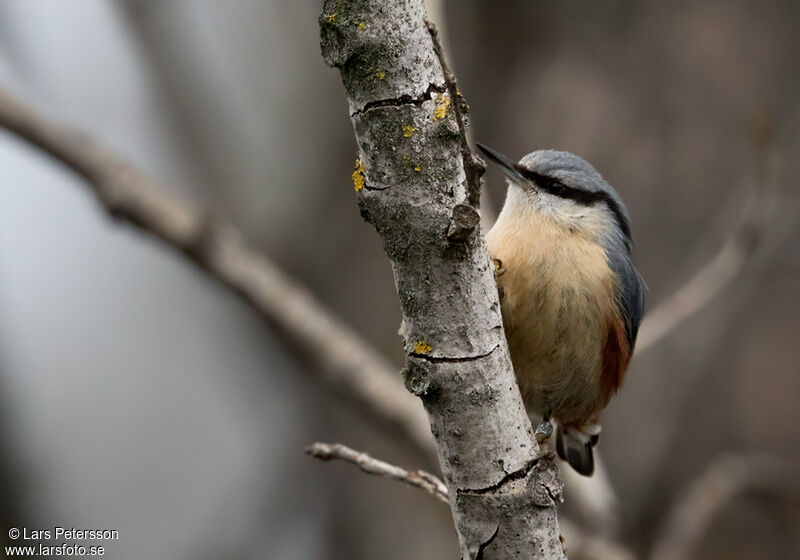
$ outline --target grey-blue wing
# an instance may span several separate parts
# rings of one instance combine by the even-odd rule
[[[616,297],[625,325],[626,335],[632,351],[634,347],[639,327],[644,313],[645,303],[645,292],[643,280],[632,262],[627,248],[620,242],[621,246],[607,251],[610,267],[616,275],[618,280],[615,292]]]

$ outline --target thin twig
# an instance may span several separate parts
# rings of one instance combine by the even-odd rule
[[[720,513],[737,498],[750,491],[768,492],[779,499],[792,498],[796,504],[800,499],[800,466],[773,456],[756,455],[750,456],[724,455],[713,462],[710,467],[686,488],[666,516],[662,531],[657,537],[650,556],[651,560],[681,560],[692,557],[697,546],[710,529],[713,522]]]
[[[425,471],[420,470],[410,471],[374,458],[365,453],[354,450],[342,444],[317,443],[311,445],[306,449],[306,453],[312,456],[325,461],[333,459],[343,460],[355,464],[365,473],[387,477],[421,489],[443,503],[448,504],[448,491],[446,485],[437,477]]]
[[[246,243],[235,228],[215,223],[205,212],[173,194],[88,137],[52,122],[0,90],[0,126],[60,161],[83,178],[90,190],[112,217],[126,221],[160,240],[167,246],[188,257],[212,277],[239,295],[274,326],[289,341],[313,362],[320,378],[347,397],[374,420],[400,431],[415,448],[430,457],[435,456],[435,445],[421,404],[404,389],[400,376],[390,363],[301,285],[286,275],[267,257]]]
[[[451,99],[459,133],[460,148],[463,160],[467,183],[468,201],[471,206],[477,209],[480,205],[481,178],[485,172],[485,166],[482,160],[476,153],[472,151],[469,145],[466,118],[467,120],[468,107],[458,87],[455,75],[450,68],[445,55],[439,32],[435,24],[430,21],[426,21],[427,28],[431,36],[434,50],[442,68],[449,95]]]

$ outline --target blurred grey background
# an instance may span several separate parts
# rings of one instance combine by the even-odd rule
[[[63,526],[118,529],[121,540],[108,544],[109,557],[316,559],[455,558],[459,552],[448,511],[421,493],[338,464],[318,464],[302,454],[311,440],[340,441],[406,467],[436,468],[366,421],[328,390],[244,303],[155,241],[109,221],[74,174],[4,132],[0,134],[0,518],[3,528]],[[796,185],[800,139],[800,3],[789,0],[620,1],[451,1],[434,2],[431,16],[442,24],[450,60],[471,107],[474,137],[515,157],[538,148],[570,149],[591,161],[620,192],[632,213],[637,241],[636,259],[649,287],[650,307],[667,298],[717,251],[744,208],[756,157],[751,123],[765,116],[773,121],[782,164],[777,180],[778,200],[757,253],[733,284],[659,345],[634,359],[625,387],[604,416],[603,452],[611,481],[621,498],[627,544],[643,554],[677,493],[722,452],[764,452],[797,461],[800,436],[796,413],[800,389],[800,202]],[[389,265],[374,231],[359,218],[350,182],[355,146],[339,75],[322,63],[318,43],[319,2],[156,0],[6,0],[0,4],[0,85],[53,118],[87,132],[172,188],[241,227],[263,250],[401,366],[399,314]],[[697,552],[697,558],[800,558],[800,507],[787,500],[751,494],[726,508]],[[500,175],[489,170],[485,200],[498,209],[505,193]]]

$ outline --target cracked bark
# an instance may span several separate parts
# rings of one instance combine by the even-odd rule
[[[436,43],[435,30],[427,24],[421,0],[327,0],[320,17],[322,52],[327,63],[341,71],[360,154],[354,178],[361,213],[379,232],[392,265],[403,317],[407,363],[404,372],[406,387],[423,400],[435,436],[463,558],[564,558],[555,509],[561,497],[561,480],[551,455],[541,456],[514,377],[503,329],[493,269],[474,212],[482,166],[465,141],[466,107]]]

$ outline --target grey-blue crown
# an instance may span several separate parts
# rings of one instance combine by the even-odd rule
[[[517,167],[533,173],[542,175],[556,180],[571,188],[592,193],[602,193],[606,195],[609,205],[619,220],[621,229],[630,237],[630,222],[627,210],[619,194],[602,176],[592,165],[582,158],[570,152],[551,150],[539,150],[526,155],[518,162]]]

